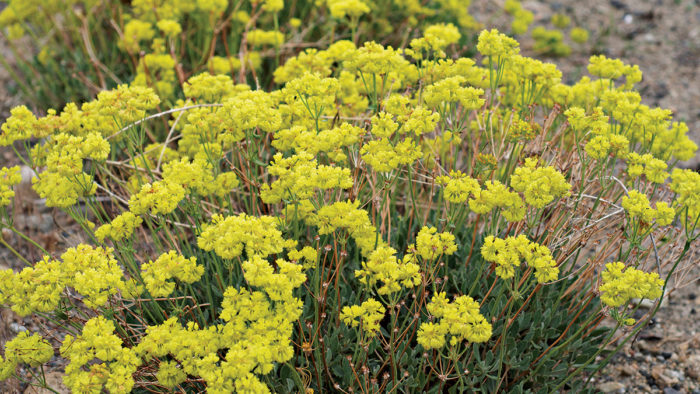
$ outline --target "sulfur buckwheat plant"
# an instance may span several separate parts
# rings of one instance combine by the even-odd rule
[[[34,109],[41,111],[68,103],[91,100],[98,92],[126,84],[151,87],[165,104],[174,104],[191,78],[204,72],[230,76],[234,81],[265,88],[288,82],[295,77],[287,70],[277,70],[279,65],[304,50],[311,55],[343,39],[359,45],[368,40],[377,40],[385,46],[407,47],[418,34],[425,33],[413,46],[424,52],[442,52],[449,47],[453,53],[473,54],[474,39],[482,26],[469,11],[470,0],[225,0],[142,0],[124,1],[102,0],[9,0],[0,14],[0,36],[11,51],[14,61],[0,60],[16,84],[16,89]],[[553,55],[568,55],[572,50],[563,40],[563,25],[542,35],[539,28],[530,29],[534,17],[518,0],[509,0],[498,6],[506,12],[505,23],[513,34],[524,35],[530,30],[537,41],[537,52]],[[314,62],[316,56],[301,56],[289,67],[323,72],[326,64]],[[588,32],[577,27],[569,34],[573,42],[586,42]],[[337,55],[347,54],[342,45],[333,52]]]
[[[381,3],[350,0],[318,2],[334,19],[338,33],[351,29],[351,40],[327,38],[265,72],[253,50],[211,61],[184,74],[177,56],[207,60],[206,54],[190,51],[188,44],[210,51],[233,34],[242,35],[244,46],[274,51],[306,25],[291,18],[312,3],[266,0],[231,9],[226,1],[133,1],[131,13],[121,14],[119,46],[130,54],[138,71],[133,81],[38,116],[25,107],[16,107],[1,129],[0,145],[11,146],[34,173],[33,188],[48,206],[66,213],[82,231],[82,242],[55,256],[15,228],[12,214],[13,186],[21,180],[18,167],[0,171],[1,226],[45,256],[35,263],[1,239],[27,266],[20,271],[0,270],[0,303],[21,316],[33,315],[54,326],[53,333],[23,333],[5,345],[0,374],[45,388],[44,364],[55,358],[65,359],[64,383],[74,392],[314,392],[520,392],[591,391],[585,383],[650,321],[688,263],[686,257],[700,234],[700,173],[673,167],[697,154],[684,123],[672,121],[671,111],[645,106],[634,86],[642,77],[638,68],[599,55],[590,58],[589,75],[568,86],[556,66],[520,55],[518,41],[493,29],[479,33],[474,58],[447,55],[461,38],[462,24],[432,24],[397,47],[360,39],[371,24],[384,25],[383,14],[363,22]],[[436,6],[457,10],[462,2],[442,0],[433,2],[395,1],[410,12],[431,16]],[[25,12],[35,2],[13,2],[9,8],[20,21],[37,16]],[[189,22],[215,32],[205,41],[185,35]],[[240,69],[258,69],[257,80],[274,79],[276,86],[250,84]],[[290,26],[287,35],[255,24],[263,19]],[[644,298],[655,302],[650,310],[635,316]],[[156,52],[139,56],[149,42]],[[468,14],[454,14],[461,23],[469,22]]]

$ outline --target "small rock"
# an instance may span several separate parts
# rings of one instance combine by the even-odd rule
[[[11,322],[13,323],[10,323],[10,328],[13,332],[18,333],[25,331],[27,331],[27,328],[15,322]]]
[[[660,351],[659,347],[650,341],[643,340],[638,342],[638,346],[643,352],[648,354],[649,353],[656,354]]]
[[[31,185],[32,177],[33,179],[36,175],[35,171],[29,167],[25,165],[21,165],[23,166],[20,166],[20,172],[22,179],[21,183]]]
[[[657,365],[652,368],[651,375],[653,376],[657,384],[663,387],[669,387],[676,383],[680,381],[676,378],[668,375],[668,371],[664,365]]]
[[[671,378],[676,380],[681,381],[685,380],[685,376],[683,372],[681,371],[671,370],[667,370],[666,373],[666,375],[670,376]]]
[[[610,3],[613,8],[620,10],[627,9],[627,5],[623,2],[619,0],[610,0]]]
[[[692,355],[688,357],[686,364],[687,366],[686,370],[686,374],[691,378],[696,380],[700,380],[700,355]]]
[[[621,374],[625,375],[626,376],[632,376],[636,375],[637,370],[631,365],[623,365],[620,370]]]
[[[607,382],[599,385],[598,388],[604,393],[611,393],[624,390],[625,389],[625,385],[621,383],[617,382]]]
[[[634,19],[634,17],[630,14],[626,14],[623,18],[623,22],[626,24],[632,24]]]
[[[665,359],[668,359],[672,357],[673,353],[669,352],[661,352],[661,356]]]
[[[664,394],[681,394],[681,392],[675,389],[670,387],[665,387],[663,391]]]
[[[691,366],[687,368],[686,372],[689,377],[696,380],[700,380],[700,367]]]

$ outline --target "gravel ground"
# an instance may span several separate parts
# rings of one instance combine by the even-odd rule
[[[629,64],[638,64],[644,73],[644,78],[639,87],[646,105],[673,109],[675,119],[687,122],[693,140],[700,144],[700,0],[589,0],[585,2],[573,0],[547,1],[523,1],[523,7],[535,13],[535,24],[546,26],[552,14],[561,13],[571,16],[574,25],[591,30],[591,41],[568,57],[547,60],[557,63],[570,83],[584,73],[589,55],[601,53],[620,59]],[[700,283],[695,281],[668,295],[669,302],[660,309],[652,325],[642,331],[636,341],[626,346],[606,370],[592,381],[600,391],[607,393],[700,393]],[[68,223],[53,210],[41,208],[27,183],[18,190],[16,213],[19,226],[38,238],[46,249],[58,252],[80,241],[72,238]],[[39,329],[43,323],[35,319],[21,319],[6,309],[0,309],[0,346],[22,329]],[[21,102],[19,98],[8,93],[14,90],[7,71],[0,67],[0,124],[8,115],[11,107]],[[505,19],[494,10],[501,0],[473,2],[472,8],[479,21],[488,21],[485,27],[500,27]],[[0,269],[21,268],[21,263],[4,248],[0,248]],[[23,386],[16,381],[0,382],[0,393],[21,393]],[[700,278],[700,254],[695,246],[695,254],[688,258],[696,266],[689,271],[687,278]],[[37,260],[30,249],[3,233],[29,260]],[[16,164],[9,152],[0,150],[0,165]],[[700,169],[700,154],[680,166]],[[531,41],[522,39],[523,53],[531,55]],[[0,55],[12,62],[12,56],[0,42]],[[59,373],[50,373],[49,379],[60,384]],[[40,393],[29,388],[25,393]]]

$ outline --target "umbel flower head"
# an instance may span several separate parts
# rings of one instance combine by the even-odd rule
[[[418,265],[412,262],[404,260],[400,260],[395,256],[396,252],[394,249],[387,246],[381,246],[371,253],[368,260],[362,263],[362,269],[354,271],[356,276],[360,282],[370,287],[377,287],[377,293],[381,295],[386,295],[398,292],[403,288],[411,288],[421,283],[421,277]]]
[[[556,280],[559,273],[559,269],[549,249],[545,246],[529,241],[526,236],[521,234],[516,237],[510,236],[505,239],[497,238],[493,236],[487,236],[481,249],[481,253],[485,260],[496,264],[495,274],[504,279],[512,278],[515,273],[515,268],[520,266],[523,260],[531,267],[535,269],[535,276],[539,284]]]
[[[601,300],[607,305],[611,307],[618,307],[627,304],[631,299],[636,298],[640,299],[644,298],[652,300],[659,298],[662,294],[664,282],[656,272],[646,273],[633,267],[625,267],[624,263],[620,262],[607,263],[605,269],[601,274],[603,282],[599,289],[601,293]]]
[[[526,203],[537,208],[542,208],[551,202],[555,199],[568,195],[571,187],[563,175],[551,166],[541,167],[537,167],[538,160],[535,158],[527,158],[524,166],[516,168],[511,178],[511,187],[515,190],[524,194]]]
[[[4,352],[5,356],[4,360],[0,355],[0,380],[4,380],[15,373],[16,367],[21,364],[25,364],[35,368],[49,361],[54,355],[54,349],[47,341],[37,334],[33,334],[27,331],[22,331],[13,339],[5,343],[5,347]]]
[[[465,341],[472,343],[479,343],[487,341],[492,335],[492,326],[479,311],[479,304],[470,297],[465,295],[457,297],[451,302],[447,301],[445,292],[440,292],[435,294],[427,307],[429,313],[440,320],[436,323],[428,322],[422,323],[417,334],[417,342],[426,349],[442,348],[447,342],[446,336],[449,335],[449,346],[455,346]]]
[[[13,198],[15,194],[12,188],[15,185],[20,183],[21,181],[20,169],[18,165],[10,168],[4,167],[0,168],[0,207],[3,207],[9,205]]]
[[[374,299],[370,298],[360,305],[344,306],[340,314],[340,319],[347,325],[354,327],[360,326],[365,334],[370,338],[375,336],[379,330],[379,323],[385,315],[386,310],[380,302]]]

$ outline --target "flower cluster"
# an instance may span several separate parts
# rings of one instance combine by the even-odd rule
[[[96,248],[82,244],[68,250],[61,257],[61,261],[51,259],[47,256],[33,266],[24,268],[20,273],[14,273],[9,269],[0,272],[0,303],[9,303],[14,311],[20,315],[24,316],[34,312],[48,312],[54,310],[60,302],[62,293],[69,286],[82,295],[84,304],[90,308],[96,309],[106,304],[110,296],[115,295],[120,290],[128,294],[133,287],[124,277],[124,273],[113,255],[113,249]]]
[[[246,279],[251,286],[264,288],[272,301],[283,301],[293,298],[293,291],[306,281],[306,277],[302,271],[302,266],[279,259],[275,263],[278,269],[279,273],[275,273],[273,267],[264,259],[258,255],[254,255],[242,264]]]
[[[131,211],[126,211],[112,219],[111,223],[104,224],[95,230],[95,236],[101,243],[108,237],[114,241],[119,241],[125,239],[129,239],[132,235],[135,229],[141,225],[143,221],[141,217],[134,215]]]
[[[6,379],[14,373],[17,366],[21,364],[26,364],[32,367],[37,367],[49,361],[54,355],[54,349],[47,341],[37,334],[31,334],[27,331],[22,331],[15,338],[5,343],[5,360],[0,355],[0,380]]]
[[[473,198],[469,200],[469,206],[471,210],[479,214],[486,214],[495,209],[501,209],[502,214],[508,221],[513,222],[522,220],[525,216],[526,209],[522,198],[515,192],[508,189],[509,188],[498,181],[488,181],[485,183],[486,189],[480,189],[475,193]]]
[[[495,274],[504,279],[512,278],[515,274],[515,268],[520,266],[523,261],[527,262],[528,266],[534,269],[534,274],[539,284],[548,282],[558,279],[559,269],[549,249],[545,246],[529,241],[523,234],[516,237],[508,237],[504,239],[489,236],[485,238],[484,243],[481,249],[481,253],[485,260],[496,264]]]
[[[132,0],[128,5],[114,4],[114,10],[128,10],[115,26],[119,48],[130,56],[131,83],[98,93],[97,99],[35,117],[26,107],[15,108],[0,132],[0,144],[27,149],[26,165],[35,172],[34,189],[52,206],[63,208],[97,245],[80,244],[57,258],[49,255],[20,271],[0,270],[0,302],[23,316],[36,312],[68,324],[61,354],[70,361],[65,382],[72,390],[126,392],[132,389],[217,392],[356,391],[421,391],[447,380],[456,392],[473,387],[519,387],[511,365],[531,359],[532,381],[543,384],[542,391],[558,391],[569,381],[558,372],[544,379],[537,372],[561,355],[562,371],[585,370],[578,360],[592,359],[601,338],[583,327],[606,312],[599,302],[581,303],[579,296],[596,294],[589,264],[613,252],[625,261],[608,265],[600,290],[604,304],[621,306],[631,297],[658,297],[661,277],[639,271],[652,243],[659,258],[676,255],[668,236],[646,237],[680,215],[690,249],[700,214],[700,174],[670,167],[696,153],[685,124],[671,122],[671,111],[645,106],[633,86],[642,78],[638,68],[602,57],[591,58],[590,76],[569,84],[555,65],[519,55],[518,42],[494,29],[479,34],[480,61],[459,57],[470,20],[462,0],[395,0],[381,7],[367,0],[330,0],[289,7],[281,0],[261,0],[234,5],[225,0],[175,1]],[[20,335],[0,368],[3,377],[22,362],[33,366],[49,357],[50,348],[42,339]],[[20,176],[17,167],[0,169],[0,206],[9,205]],[[554,53],[567,51],[560,32],[535,29],[536,48]],[[515,19],[513,31],[526,31],[533,17],[518,1],[508,0],[505,8]],[[3,236],[22,236],[30,249],[43,247],[25,237],[6,210],[0,211]],[[515,358],[509,351],[516,330],[532,340]],[[353,37],[323,47],[304,45],[308,37]],[[600,229],[620,228],[601,251],[589,243],[603,237]],[[385,44],[361,39],[368,32],[385,32]],[[395,26],[410,26],[396,50]],[[88,64],[110,79],[100,56]],[[548,352],[551,334],[561,338],[559,352]],[[566,17],[557,16],[552,23],[568,29]],[[452,23],[436,16],[449,9]],[[84,16],[91,27],[100,13]],[[52,63],[50,52],[36,60]],[[307,10],[322,11],[311,21]],[[1,241],[22,260],[5,237]],[[34,356],[21,353],[26,344]]]
[[[676,212],[674,208],[669,206],[667,202],[656,202],[656,209],[652,208],[646,195],[636,190],[630,190],[629,195],[622,198],[622,206],[632,220],[636,219],[644,223],[650,224],[654,221],[661,226],[669,225],[675,217]]]
[[[318,190],[324,190],[337,188],[346,189],[352,187],[353,183],[349,168],[319,165],[312,155],[305,152],[301,152],[285,159],[281,153],[276,154],[273,161],[268,167],[269,174],[279,177],[269,185],[264,185],[261,190],[261,197],[264,202],[272,204],[285,200],[291,201],[308,200]]]
[[[470,297],[464,295],[456,297],[452,302],[448,301],[444,292],[435,294],[427,307],[428,312],[436,318],[440,319],[438,323],[428,322],[422,323],[417,334],[417,341],[424,349],[438,349],[443,347],[447,344],[446,336],[449,335],[449,345],[454,347],[464,341],[472,343],[479,343],[487,341],[492,336],[492,326],[479,311],[479,303]]]
[[[396,252],[393,248],[386,246],[381,246],[371,253],[367,261],[362,263],[362,269],[355,271],[355,275],[360,282],[371,288],[376,288],[379,295],[386,295],[399,292],[404,288],[412,288],[421,284],[420,266],[412,262],[404,260],[400,260],[395,256]]]
[[[481,189],[477,180],[470,177],[459,171],[451,171],[450,176],[441,176],[436,179],[436,181],[444,186],[443,193],[446,200],[451,203],[461,203],[466,202],[470,195],[475,196],[481,194]]]
[[[484,57],[502,57],[507,58],[519,53],[519,43],[515,40],[501,33],[494,29],[490,30],[485,30],[481,32],[478,38],[477,49]]]
[[[681,219],[687,228],[695,229],[700,219],[700,174],[694,171],[687,169],[674,169],[671,176],[672,180],[670,187],[677,195],[677,201],[676,206],[681,214]]]
[[[276,218],[267,216],[256,217],[240,214],[241,215],[224,217],[220,215],[213,215],[211,224],[203,226],[202,230],[197,239],[198,246],[205,251],[213,251],[219,256],[225,259],[233,259],[241,256],[244,250],[249,257],[256,255],[263,257],[282,252],[284,244],[281,231],[278,230],[278,222]]]
[[[380,327],[379,325],[380,321],[384,318],[386,310],[380,302],[374,299],[370,298],[360,305],[344,306],[340,314],[341,320],[347,325],[353,327],[361,326],[362,330],[369,338],[375,337]]]
[[[82,329],[82,333],[76,337],[70,335],[66,336],[60,349],[61,355],[67,358],[70,362],[66,367],[64,381],[67,387],[74,391],[83,392],[99,392],[104,389],[114,393],[129,393],[135,384],[133,374],[141,364],[141,360],[133,349],[123,346],[122,340],[114,333],[115,329],[114,323],[102,316],[98,316],[89,320]]]
[[[370,220],[366,210],[359,208],[360,201],[342,201],[321,207],[316,216],[310,220],[310,224],[316,224],[319,228],[319,234],[328,234],[332,233],[338,229],[345,229],[354,240],[364,255],[368,256],[377,248],[384,245],[376,229]]]
[[[0,207],[6,206],[10,204],[15,194],[12,188],[15,185],[20,183],[22,179],[21,180],[20,170],[19,166],[15,166],[10,168],[4,167],[0,168]]]
[[[598,290],[601,292],[601,300],[607,305],[611,307],[618,307],[627,304],[631,299],[636,298],[640,299],[645,298],[652,300],[658,298],[662,295],[662,289],[664,285],[664,281],[660,279],[658,273],[646,273],[633,267],[625,267],[625,264],[621,262],[606,263],[605,269],[602,273],[602,283]]]
[[[375,171],[386,173],[396,169],[403,165],[409,165],[422,157],[422,153],[411,139],[406,139],[394,145],[386,138],[370,141],[361,148],[360,152],[363,160],[372,167]]]
[[[511,187],[515,190],[524,194],[525,200],[528,204],[537,208],[542,208],[551,202],[555,199],[568,195],[571,187],[563,175],[551,166],[543,167],[537,167],[538,160],[535,158],[527,158],[524,166],[516,168],[511,178]]]
[[[668,166],[665,162],[659,159],[655,158],[650,154],[646,154],[640,155],[635,152],[630,152],[627,157],[627,167],[628,175],[632,181],[643,174],[650,182],[662,184],[664,183],[668,176],[666,170]]]
[[[201,265],[197,265],[195,257],[186,258],[177,254],[174,250],[160,256],[154,261],[150,261],[142,265],[142,278],[149,293],[155,297],[166,297],[172,293],[175,288],[175,283],[170,279],[176,279],[184,283],[190,284],[198,280],[202,275],[205,269]]]
[[[423,259],[428,261],[436,259],[443,255],[452,255],[457,251],[457,247],[454,235],[448,232],[437,233],[437,229],[434,227],[423,227],[418,234],[416,238],[415,245],[410,245],[409,250],[414,246],[418,255]]]

